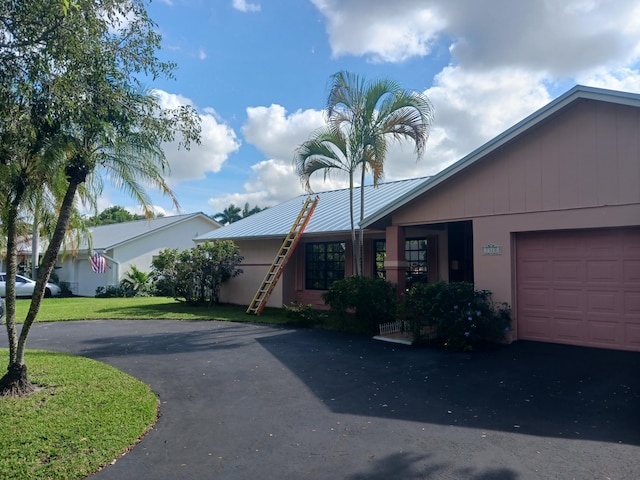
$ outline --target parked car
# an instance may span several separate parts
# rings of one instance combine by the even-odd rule
[[[16,297],[31,297],[33,294],[36,282],[22,275],[16,275]],[[60,287],[52,283],[46,283],[45,297],[59,296],[61,293]],[[0,274],[0,297],[6,297],[6,273],[2,272]]]

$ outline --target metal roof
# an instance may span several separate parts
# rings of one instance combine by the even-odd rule
[[[288,234],[308,195],[301,195],[290,200],[198,237],[194,240],[198,242],[209,240],[228,239],[281,237]],[[318,193],[311,196],[319,196],[319,201],[313,214],[305,230],[304,235],[351,231],[349,205],[349,188]],[[376,188],[371,185],[365,186],[365,217],[373,214],[414,189],[426,181],[429,177],[422,177],[379,184]],[[359,216],[360,202],[360,190],[357,186],[353,192],[354,215],[357,228]]]
[[[109,249],[134,240],[147,234],[167,228],[200,216],[210,220],[213,229],[219,224],[216,221],[200,212],[198,213],[160,217],[147,220],[141,220],[89,227],[89,231],[92,239],[92,248],[98,250]],[[82,250],[88,249],[88,242],[84,239],[78,249]]]
[[[576,101],[581,100],[594,100],[636,107],[640,107],[640,95],[637,94],[577,85],[545,106],[535,112],[469,154],[416,187],[411,191],[380,208],[370,214],[366,214],[362,223],[364,228],[374,227],[386,217],[399,208],[460,172],[535,126],[546,120]]]

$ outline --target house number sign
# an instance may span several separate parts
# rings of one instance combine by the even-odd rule
[[[482,255],[487,255],[492,256],[501,255],[502,253],[502,246],[493,244],[488,244],[483,246],[482,247]]]

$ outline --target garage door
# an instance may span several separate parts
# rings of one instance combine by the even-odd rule
[[[626,229],[586,230],[519,234],[516,239],[517,338],[598,347],[640,351],[640,228]]]

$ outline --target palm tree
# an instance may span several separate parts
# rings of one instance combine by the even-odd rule
[[[371,173],[375,187],[384,176],[384,167],[389,141],[402,141],[409,140],[414,143],[417,160],[422,157],[433,119],[433,107],[426,96],[417,92],[402,89],[395,81],[385,79],[368,82],[353,73],[341,71],[331,76],[332,82],[326,108],[329,127],[335,131],[344,131],[349,141],[350,152],[354,157],[353,161],[361,165],[360,200],[359,256],[362,262],[364,208],[365,204],[364,191],[365,177],[368,169]],[[361,263],[357,271],[362,272]]]
[[[218,213],[213,216],[214,219],[223,225],[229,224],[239,220],[243,217],[240,216],[241,209],[233,204],[231,204],[221,212]]]
[[[242,210],[242,218],[245,218],[251,215],[261,212],[264,209],[256,205],[252,209],[249,204],[250,203],[246,202]]]
[[[334,173],[347,174],[349,181],[349,195],[351,235],[353,256],[352,256],[354,271],[358,275],[362,275],[358,269],[360,264],[360,252],[357,247],[355,229],[353,193],[354,187],[354,176],[359,164],[350,149],[351,144],[344,135],[342,130],[333,130],[328,127],[317,131],[306,141],[297,148],[294,158],[297,173],[306,191],[312,193],[310,178],[315,172],[322,172],[325,180]]]

